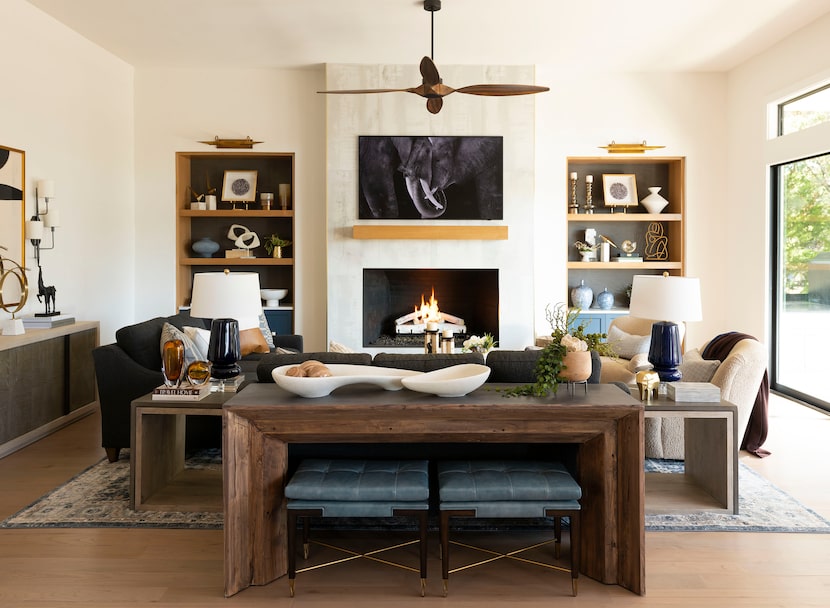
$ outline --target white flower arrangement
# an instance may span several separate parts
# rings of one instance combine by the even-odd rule
[[[474,335],[462,343],[462,352],[480,352],[484,354],[488,353],[493,348],[496,346],[496,342],[491,334],[486,333],[481,337]]]
[[[565,334],[561,339],[561,345],[566,348],[567,352],[579,352],[588,350],[588,346],[586,341],[574,337],[569,334]]]

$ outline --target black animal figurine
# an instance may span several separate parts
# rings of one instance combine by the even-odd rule
[[[37,298],[39,302],[43,302],[45,297],[45,313],[40,314],[36,314],[36,316],[53,316],[59,314],[55,309],[55,302],[56,290],[55,286],[46,286],[43,281],[42,276],[42,267],[38,265],[39,270],[38,279],[38,287]]]

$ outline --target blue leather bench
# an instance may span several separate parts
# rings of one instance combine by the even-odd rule
[[[552,569],[571,572],[572,592],[576,596],[580,556],[579,547],[579,525],[581,488],[562,464],[557,462],[519,461],[465,461],[440,461],[437,466],[440,501],[440,518],[439,525],[444,595],[448,592],[449,564],[449,521],[451,517],[494,518],[538,518],[553,517],[557,559],[561,540],[561,517],[568,517],[570,521],[570,569],[539,562],[533,562]],[[498,558],[511,558],[522,551],[514,551],[507,554],[497,554]],[[491,556],[474,565],[495,561]],[[487,551],[490,556],[495,552]]]
[[[419,526],[419,542],[420,557],[421,597],[425,593],[427,570],[427,541],[429,497],[428,460],[387,460],[381,461],[363,460],[307,459],[302,461],[286,487],[287,513],[288,574],[290,595],[294,597],[294,585],[296,574],[296,541],[298,520],[302,520],[304,555],[308,558],[308,522],[311,517],[336,517],[340,518],[405,516],[417,518]],[[415,569],[383,560],[383,562],[410,570]]]

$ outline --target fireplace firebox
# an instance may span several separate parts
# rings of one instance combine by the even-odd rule
[[[439,309],[447,320],[438,327],[447,327],[453,330],[455,347],[460,348],[463,341],[471,335],[492,334],[498,341],[499,321],[499,282],[498,269],[363,269],[363,347],[400,348],[423,347],[423,333],[419,327],[420,315],[415,320],[416,327],[411,327],[412,319],[406,322],[411,325],[406,328],[396,327],[396,322],[421,308],[422,301],[428,304],[433,295]],[[464,330],[459,330],[459,322],[463,322]]]

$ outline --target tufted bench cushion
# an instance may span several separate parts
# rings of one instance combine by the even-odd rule
[[[289,509],[322,509],[322,517],[392,517],[394,509],[427,509],[429,495],[428,464],[426,460],[387,461],[322,459],[307,459],[302,461],[285,489]]]

